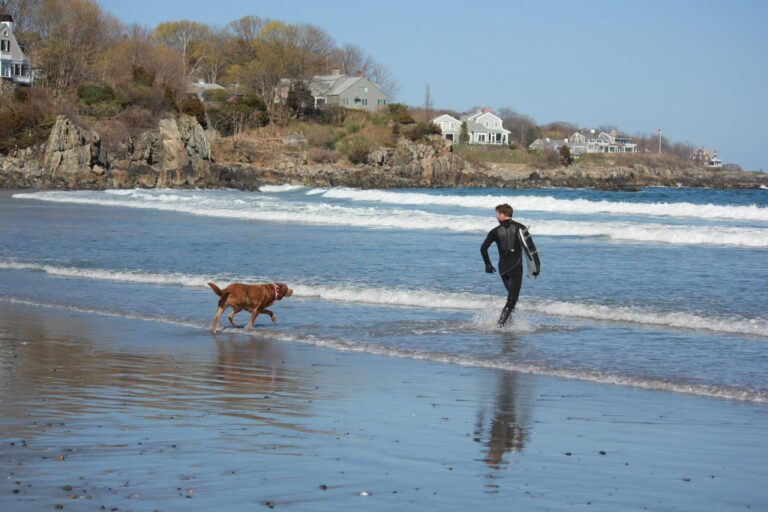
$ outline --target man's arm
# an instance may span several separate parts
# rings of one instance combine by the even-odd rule
[[[488,234],[485,240],[482,244],[480,250],[483,259],[486,266],[486,272],[493,272],[494,270],[489,257],[488,253],[488,249],[495,240],[494,234],[496,230],[491,230]]]

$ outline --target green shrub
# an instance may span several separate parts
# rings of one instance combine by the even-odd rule
[[[86,84],[78,88],[77,93],[80,101],[89,106],[111,103],[115,102],[116,98],[114,90],[107,85],[101,84]]]
[[[367,157],[373,147],[373,142],[368,138],[362,135],[355,135],[345,138],[337,143],[337,149],[346,156],[349,161],[354,164],[359,164],[367,162]]]
[[[408,107],[402,104],[398,103],[388,103],[388,109],[390,116],[394,122],[406,125],[409,124],[413,124],[416,122],[413,118],[408,111]]]
[[[371,117],[371,121],[373,125],[378,126],[383,126],[387,124],[388,123],[388,119],[385,115],[381,114],[373,114]]]
[[[223,102],[227,100],[232,95],[231,91],[224,89],[213,89],[211,90],[205,90],[203,93],[203,97],[206,101],[219,102]]]

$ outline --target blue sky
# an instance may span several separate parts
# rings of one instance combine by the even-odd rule
[[[390,69],[400,85],[397,100],[413,106],[423,105],[426,85],[430,86],[434,107],[464,111],[476,105],[510,108],[533,117],[539,124],[560,120],[587,127],[612,125],[632,135],[653,134],[660,127],[668,140],[715,148],[725,163],[736,163],[748,170],[768,170],[768,29],[768,2],[753,0],[660,0],[599,2],[486,0],[482,2],[446,0],[392,0],[380,2],[341,0],[250,0],[98,0],[104,9],[126,23],[137,22],[153,29],[159,22],[186,19],[222,26],[247,14],[294,23],[312,23],[325,29],[338,44],[355,43]]]

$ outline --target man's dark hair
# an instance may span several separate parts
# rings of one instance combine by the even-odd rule
[[[497,206],[495,208],[496,211],[501,213],[511,218],[513,214],[513,208],[508,204],[504,203]]]

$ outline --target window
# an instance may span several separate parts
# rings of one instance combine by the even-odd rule
[[[377,99],[377,104],[380,105],[385,105],[387,104],[387,100],[385,99],[379,99],[378,101]]]
[[[366,98],[362,99],[362,104],[365,106],[369,105],[368,104],[368,100],[369,99]]]
[[[2,39],[4,40],[0,40],[0,51],[5,52],[10,52],[10,40]]]

